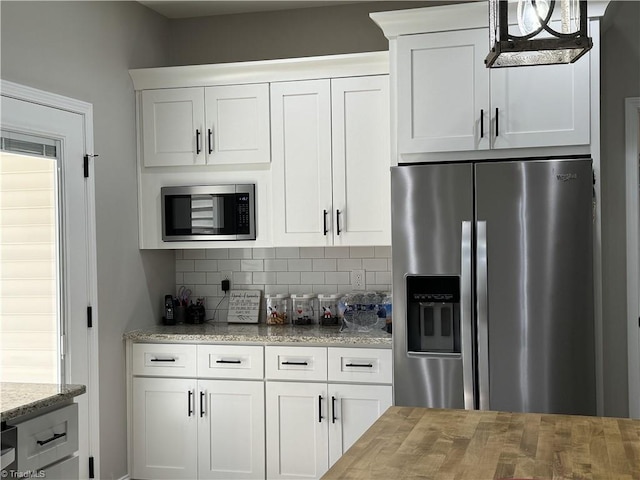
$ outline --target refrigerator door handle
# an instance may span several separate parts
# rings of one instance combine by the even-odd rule
[[[488,323],[488,272],[487,249],[487,238],[486,221],[478,221],[476,226],[477,230],[477,266],[476,270],[477,274],[476,284],[477,292],[477,314],[478,336],[478,359],[479,407],[482,411],[490,409],[489,394],[489,366]]]
[[[463,221],[462,226],[461,249],[461,325],[462,347],[463,382],[464,390],[464,401],[465,409],[471,410],[475,409],[472,351],[472,227],[471,221]]]

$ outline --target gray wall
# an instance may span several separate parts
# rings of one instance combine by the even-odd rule
[[[605,414],[609,416],[628,416],[628,410],[626,272],[625,140],[624,98],[640,96],[640,1],[615,1],[610,4],[603,22],[601,60],[602,119],[601,132],[602,213],[604,344],[604,374]]]
[[[127,473],[126,452],[126,407],[123,332],[132,328],[153,323],[159,318],[162,294],[174,289],[175,263],[173,252],[140,252],[137,243],[137,220],[135,116],[133,84],[128,74],[129,68],[165,65],[167,19],[134,2],[1,2],[1,73],[3,79],[93,103],[95,152],[100,155],[95,164],[99,338],[101,478],[119,478]]]
[[[389,1],[385,2],[369,2],[339,6],[241,14],[172,20],[170,26],[170,61],[175,65],[201,64],[272,59],[388,50],[388,42],[382,32],[368,16],[370,12],[402,9],[447,3],[440,1]]]

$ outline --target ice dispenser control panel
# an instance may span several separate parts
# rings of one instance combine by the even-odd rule
[[[444,353],[455,354],[460,352],[460,276],[450,276],[436,275],[432,276],[416,275],[407,275],[406,280],[407,304],[407,344],[409,353]]]

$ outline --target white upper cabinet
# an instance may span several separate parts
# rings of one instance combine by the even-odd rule
[[[545,66],[487,69],[483,63],[488,50],[488,34],[486,28],[398,36],[398,139],[399,153],[443,152],[476,150],[587,145],[590,141],[590,109],[589,54],[573,64]]]
[[[274,211],[278,213],[272,222],[274,245],[320,246],[341,245],[378,245],[390,243],[390,127],[388,75],[275,83],[271,87],[273,160],[272,167]]]
[[[265,84],[217,86],[205,88],[207,137],[206,144],[207,164],[218,164],[270,163],[269,85]]]
[[[179,88],[142,91],[142,133],[143,163],[144,167],[233,164],[270,163],[269,102],[269,84]]]
[[[398,138],[400,153],[481,150],[489,148],[489,77],[483,62],[486,52],[487,36],[485,30],[467,30],[458,32],[446,32],[401,36],[398,40]]]
[[[144,167],[179,166],[205,164],[205,155],[202,146],[204,122],[204,90],[200,88],[172,88],[174,89],[150,90],[142,91],[141,98],[143,163]]]

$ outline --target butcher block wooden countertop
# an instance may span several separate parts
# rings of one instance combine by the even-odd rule
[[[390,407],[334,465],[321,479],[337,479],[388,480],[411,479],[433,480],[536,479],[593,479],[640,480],[640,420],[601,417],[417,408],[405,407]]]

